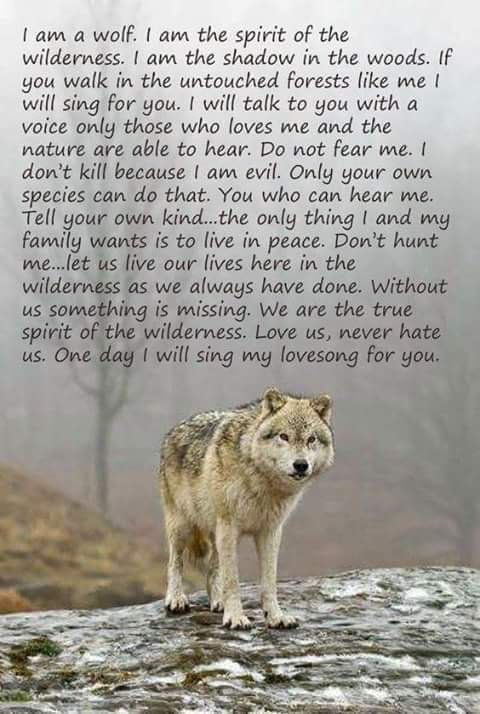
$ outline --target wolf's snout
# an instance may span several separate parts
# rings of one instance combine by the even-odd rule
[[[309,466],[308,461],[304,459],[298,459],[293,462],[293,466],[295,474],[300,475],[305,475],[308,470]]]

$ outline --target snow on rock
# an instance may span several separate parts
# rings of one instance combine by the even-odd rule
[[[0,712],[24,713],[157,712],[168,714],[220,714],[227,712],[258,714],[360,712],[364,714],[438,712],[480,713],[480,570],[441,567],[355,571],[323,577],[281,582],[280,598],[302,624],[297,630],[275,631],[265,628],[255,585],[242,586],[243,601],[255,627],[250,632],[232,632],[221,627],[221,616],[208,611],[204,593],[193,595],[191,612],[184,616],[166,616],[162,602],[107,610],[27,613],[0,617]]]

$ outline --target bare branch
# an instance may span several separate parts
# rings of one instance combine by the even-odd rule
[[[80,375],[77,369],[75,362],[70,363],[71,368],[72,376],[74,383],[83,391],[94,398],[98,397],[99,392],[98,388],[94,387],[83,380]]]
[[[128,389],[131,376],[129,369],[125,368],[123,372],[120,384],[118,388],[117,394],[110,405],[108,411],[110,419],[112,419],[126,402],[128,398]]]

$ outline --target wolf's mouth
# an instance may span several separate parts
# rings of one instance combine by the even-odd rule
[[[303,480],[307,478],[309,474],[307,473],[305,473],[293,472],[288,474],[290,477],[297,481],[299,481]]]

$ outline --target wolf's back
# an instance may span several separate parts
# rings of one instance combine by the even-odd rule
[[[169,431],[163,441],[161,451],[161,467],[167,471],[176,470],[187,471],[193,477],[200,475],[204,457],[217,429],[225,414],[224,412],[206,412],[194,416],[178,424]]]
[[[187,472],[190,478],[194,478],[200,475],[207,450],[218,431],[222,432],[221,436],[228,433],[230,437],[234,431],[240,432],[245,424],[259,409],[260,399],[231,409],[222,411],[211,411],[197,414],[177,424],[166,435],[161,446],[161,470],[169,472],[173,470]]]

